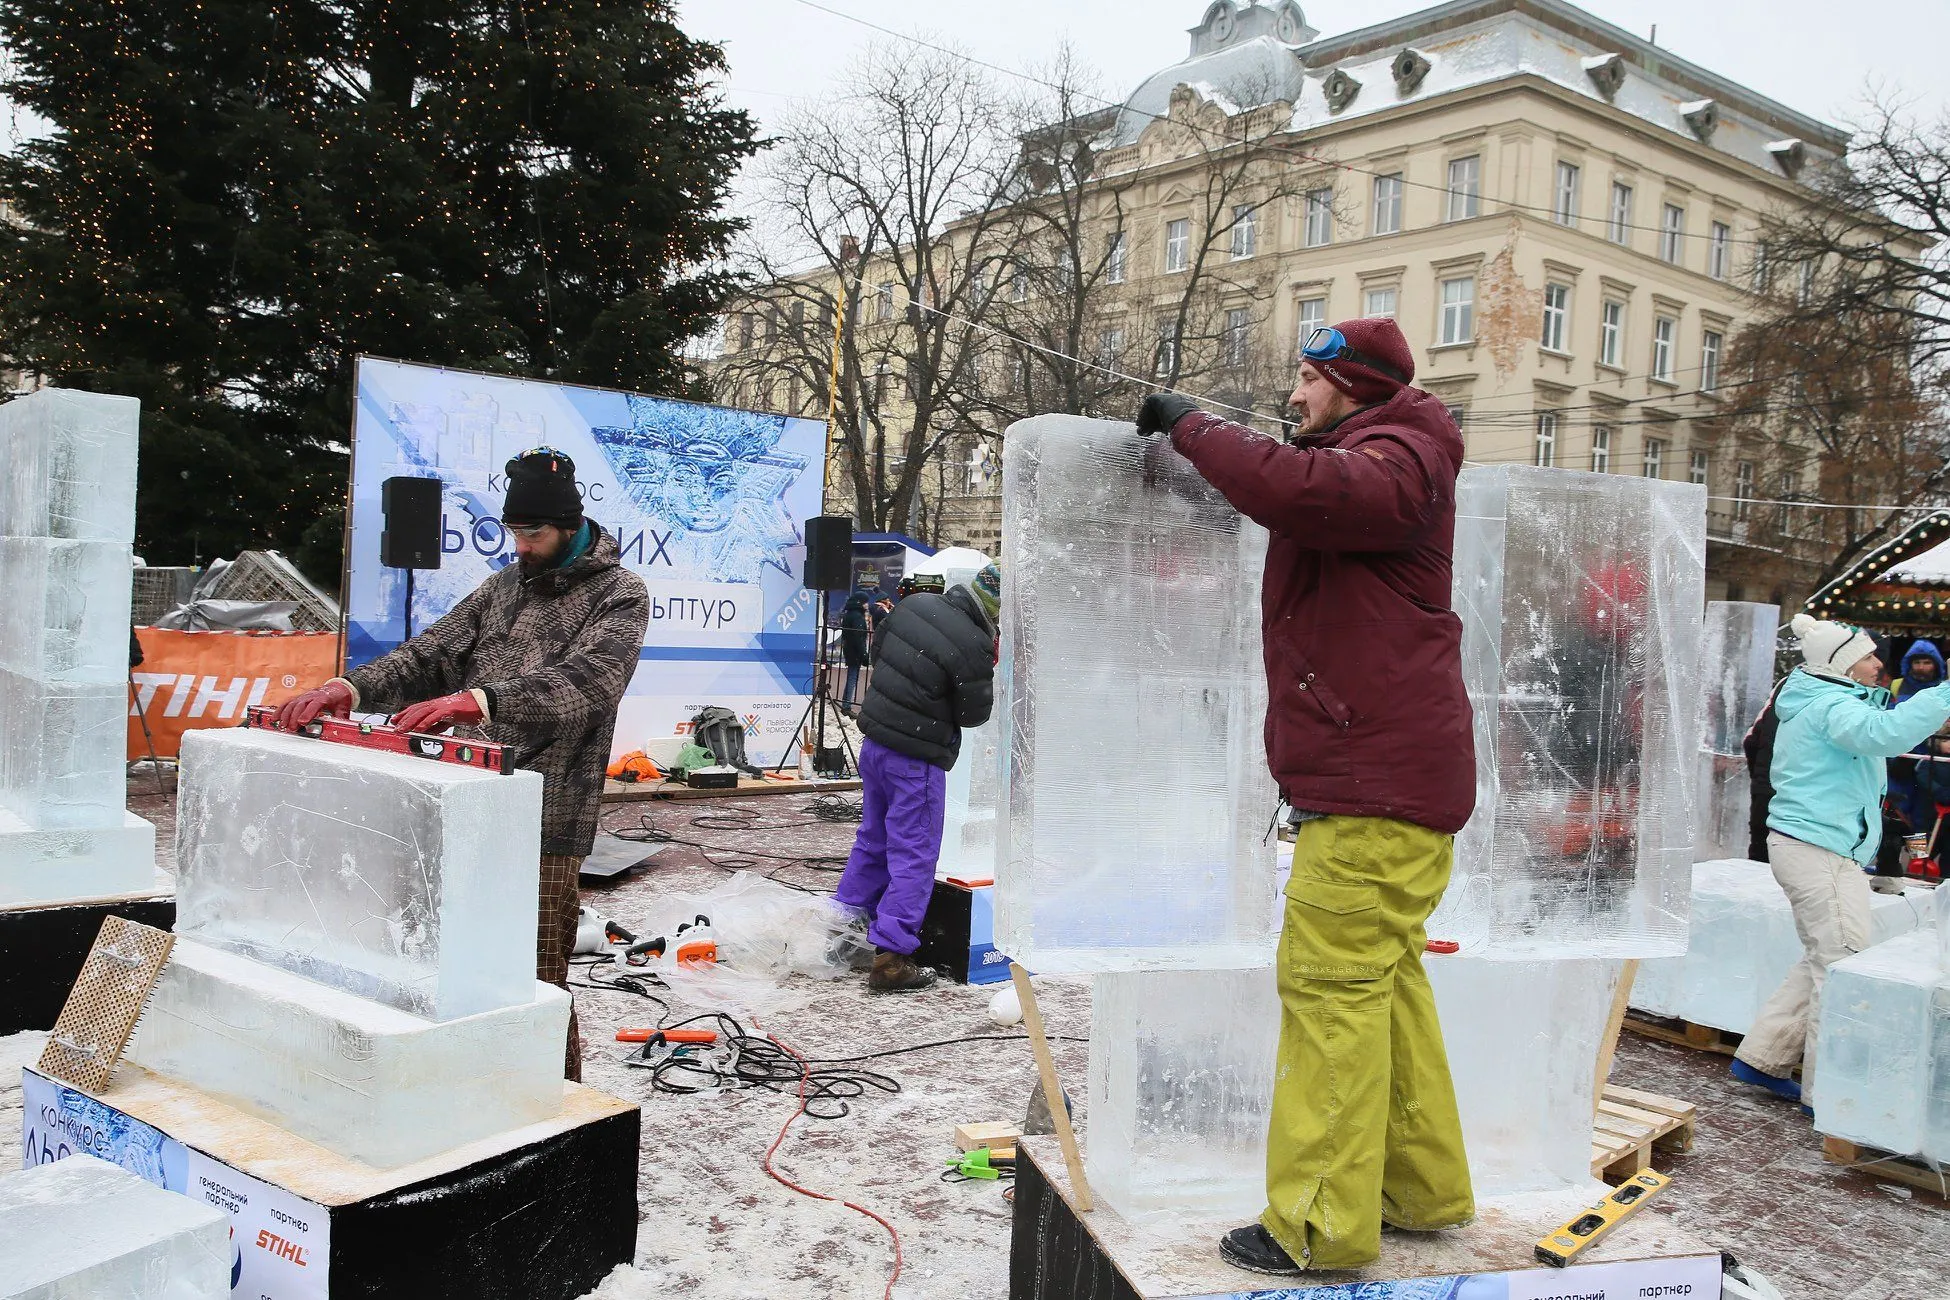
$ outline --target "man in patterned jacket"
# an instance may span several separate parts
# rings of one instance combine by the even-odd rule
[[[648,617],[648,596],[640,579],[620,565],[617,539],[583,516],[572,460],[554,449],[540,448],[509,460],[502,520],[513,540],[518,560],[490,577],[427,630],[371,663],[290,700],[279,711],[285,727],[304,726],[320,714],[397,709],[393,724],[420,733],[458,727],[511,748],[516,766],[544,776],[537,965],[537,979],[565,987],[577,920],[579,866],[592,848],[618,703],[637,665]],[[580,1032],[572,1009],[565,1062],[566,1078],[580,1079]]]

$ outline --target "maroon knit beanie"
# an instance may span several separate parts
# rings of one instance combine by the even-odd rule
[[[1361,359],[1304,359],[1334,386],[1362,406],[1387,401],[1415,376],[1413,351],[1393,319],[1385,318],[1359,318],[1342,322],[1335,326]],[[1396,371],[1396,376],[1386,374],[1377,365]]]

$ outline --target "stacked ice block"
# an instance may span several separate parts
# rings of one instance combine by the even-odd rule
[[[1467,953],[1505,960],[1674,956],[1685,951],[1695,815],[1701,610],[1704,584],[1704,488],[1642,478],[1507,466],[1468,468],[1458,481],[1454,603],[1464,624],[1463,671],[1476,716],[1477,812],[1456,842],[1456,871],[1429,933],[1462,942]]]
[[[1749,842],[1750,776],[1743,751],[1744,736],[1766,705],[1773,684],[1775,636],[1781,620],[1779,606],[1746,602],[1709,602],[1706,607],[1701,660],[1703,682],[1699,790],[1700,815],[1695,856],[1702,860],[1745,858]]]
[[[1005,436],[1003,670],[1008,679],[1006,779],[1001,790],[996,896],[996,946],[1038,971],[1255,968],[1270,960],[1278,916],[1263,845],[1277,800],[1263,754],[1265,691],[1258,630],[1265,532],[1240,517],[1164,439],[1138,439],[1129,424],[1046,415],[1013,425]]]
[[[1935,1162],[1950,1162],[1950,970],[1939,961],[1938,936],[1926,930],[1902,935],[1835,963],[1829,970],[1820,1001],[1819,1047],[1813,1099],[1817,1128],[1824,1133],[1898,1155],[1918,1155]]]
[[[126,811],[124,789],[131,568],[139,404],[131,398],[48,389],[0,405],[0,581],[8,595],[0,607],[0,907],[143,892],[155,888],[154,827]]]
[[[392,1166],[551,1116],[560,1106],[563,1043],[569,1010],[567,994],[533,979],[542,778],[526,771],[508,775],[254,729],[191,731],[184,739],[179,805],[178,942],[128,1053],[135,1063],[210,1091],[335,1151],[375,1166]]]
[[[1766,865],[1741,859],[1697,863],[1693,869],[1691,943],[1685,956],[1643,962],[1631,992],[1631,1006],[1651,1014],[1677,1018],[1739,1034],[1748,1033],[1762,1005],[1804,953],[1787,899]],[[1919,888],[1900,895],[1872,893],[1870,942],[1874,945],[1927,924],[1928,900]]]
[[[0,1297],[4,1300],[89,1300],[98,1296],[122,1300],[227,1300],[230,1295],[230,1227],[228,1217],[215,1207],[161,1188],[92,1155],[80,1154],[0,1176],[0,1243],[6,1263],[0,1266]]]
[[[947,777],[942,848],[937,867],[937,878],[969,880],[992,879],[995,874],[997,806],[1002,777],[1001,722],[993,717],[987,724],[963,731],[961,752]],[[999,697],[995,707],[1005,707]]]

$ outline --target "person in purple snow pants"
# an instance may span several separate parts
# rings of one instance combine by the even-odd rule
[[[990,717],[1001,584],[999,568],[991,563],[972,580],[938,595],[921,591],[907,597],[887,616],[879,656],[859,718],[864,817],[836,893],[837,902],[864,914],[874,953],[867,978],[868,989],[881,993],[929,987],[937,977],[913,961],[932,891],[943,831],[947,772],[956,762],[963,728],[979,726]]]

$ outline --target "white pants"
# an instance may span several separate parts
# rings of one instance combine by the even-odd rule
[[[1789,901],[1805,953],[1766,1002],[1737,1051],[1738,1059],[1768,1074],[1785,1077],[1800,1063],[1804,1098],[1811,1096],[1821,991],[1829,965],[1867,946],[1870,926],[1870,884],[1864,869],[1852,859],[1771,831],[1767,840],[1773,874]]]

